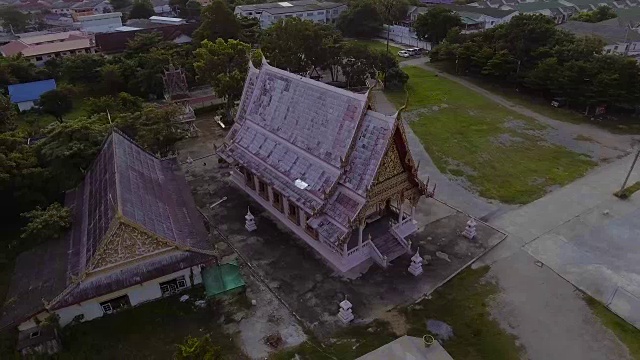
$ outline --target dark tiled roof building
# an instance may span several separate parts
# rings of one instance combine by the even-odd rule
[[[17,326],[23,332],[36,327],[37,322],[52,313],[59,314],[61,326],[75,319],[89,320],[117,310],[121,307],[131,306],[169,294],[201,281],[200,267],[213,259],[213,250],[201,215],[198,210],[176,159],[160,159],[147,152],[118,131],[114,131],[107,139],[80,185],[66,194],[65,205],[72,210],[72,227],[63,238],[50,241],[19,256],[0,320],[0,327]]]

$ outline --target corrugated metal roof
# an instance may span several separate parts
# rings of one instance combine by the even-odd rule
[[[54,79],[45,80],[32,82],[20,84],[9,85],[8,90],[10,97],[11,103],[19,103],[29,101],[34,101],[39,99],[42,94],[46,92],[51,90],[56,89],[56,83]]]

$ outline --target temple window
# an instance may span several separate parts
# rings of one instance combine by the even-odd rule
[[[267,200],[269,199],[268,192],[268,188],[267,184],[262,181],[263,180],[258,179],[258,191],[259,193],[263,198]]]
[[[288,215],[289,219],[297,225],[300,225],[299,212],[298,208],[294,203],[290,202],[289,201],[288,208]]]
[[[247,169],[242,169],[244,170],[245,182],[248,187],[253,190],[255,190],[255,186],[254,175]]]
[[[272,203],[274,208],[281,212],[284,212],[284,209],[282,195],[276,190],[272,188],[273,200],[273,202]]]
[[[313,239],[318,240],[318,231],[306,222],[305,225],[305,232],[313,238]],[[307,222],[311,217],[308,213],[305,213],[306,218]]]

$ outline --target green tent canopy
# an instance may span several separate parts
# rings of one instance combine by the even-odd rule
[[[244,287],[245,283],[240,272],[239,266],[235,263],[226,263],[218,266],[205,268],[202,272],[203,281],[207,297],[214,297]]]

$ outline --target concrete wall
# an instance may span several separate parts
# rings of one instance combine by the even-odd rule
[[[33,101],[27,101],[23,102],[17,103],[18,107],[21,112],[24,111],[26,111],[34,107],[35,105]]]
[[[38,67],[44,66],[45,62],[50,59],[58,57],[63,57],[72,55],[76,54],[89,53],[96,53],[96,47],[88,48],[67,51],[56,53],[45,54],[36,56],[31,56],[27,58],[30,62],[34,63]]]
[[[159,283],[167,281],[184,275],[188,287],[193,285],[202,283],[201,271],[199,266],[194,266],[153,280],[108,294],[78,304],[55,310],[54,312],[60,316],[59,322],[61,326],[68,325],[77,315],[84,315],[83,321],[86,321],[101,317],[104,313],[99,303],[119,297],[127,294],[132,307],[162,297],[161,289]],[[41,321],[47,317],[49,313],[41,313],[35,317],[19,325],[18,327],[20,331],[26,330],[36,326],[36,317]],[[193,284],[191,284],[191,270],[193,270]]]

